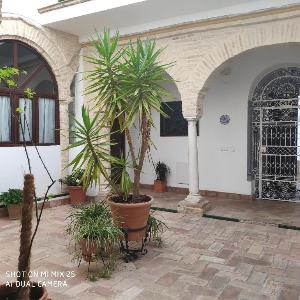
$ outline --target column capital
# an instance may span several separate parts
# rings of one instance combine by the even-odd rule
[[[185,119],[189,122],[195,122],[195,124],[198,120],[199,122],[200,117],[185,117]]]

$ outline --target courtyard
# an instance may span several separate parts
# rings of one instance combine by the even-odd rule
[[[0,4],[0,191],[0,300],[114,300],[210,300],[214,299],[245,300],[300,300],[300,0],[233,0],[227,1],[181,0],[58,0],[14,1],[2,0]],[[129,241],[130,247],[143,244],[137,257],[130,251],[124,256]],[[30,290],[23,285],[39,282],[38,288]],[[37,211],[32,210],[33,201],[39,201]],[[152,238],[143,249],[144,243],[150,233]],[[18,291],[11,283],[22,286]]]
[[[203,199],[209,201],[211,206],[210,210],[206,212],[206,215],[215,218],[221,217],[222,218],[233,219],[236,221],[260,224],[264,224],[276,226],[280,225],[294,227],[300,227],[300,222],[299,218],[300,212],[300,208],[299,203],[293,202],[273,201],[269,201],[257,199],[244,199],[238,198],[234,199],[226,197],[209,196],[203,196]],[[185,198],[187,194],[183,192],[179,193],[178,192],[156,193],[146,188],[143,192],[146,194],[150,194],[154,197],[154,202],[153,206],[156,207],[169,210],[177,210],[178,203]]]
[[[41,226],[34,244],[32,259],[32,271],[39,274],[46,271],[55,273],[39,279],[50,281],[66,281],[66,287],[47,287],[51,299],[59,300],[80,299],[90,300],[113,299],[208,299],[285,299],[290,300],[299,299],[300,289],[299,277],[300,273],[300,232],[295,230],[280,229],[275,226],[233,222],[203,218],[197,216],[166,212],[155,212],[156,216],[165,222],[168,226],[163,239],[164,243],[161,249],[149,244],[147,254],[133,262],[126,263],[119,259],[111,278],[94,281],[87,279],[87,272],[88,264],[84,262],[78,268],[76,263],[71,261],[72,257],[68,238],[65,233],[66,216],[73,208],[67,205],[50,208],[45,210]],[[15,271],[16,267],[19,247],[19,222],[3,217],[0,221],[0,242],[1,260],[0,273],[1,283],[12,280],[6,272]],[[94,273],[101,268],[101,263],[91,264],[90,272]],[[75,276],[71,278],[66,277],[73,272]]]

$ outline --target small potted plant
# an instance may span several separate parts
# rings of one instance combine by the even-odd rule
[[[21,217],[23,194],[22,190],[18,189],[9,189],[8,191],[1,194],[0,197],[0,202],[1,202],[6,206],[8,210],[9,218],[13,220],[20,219]]]
[[[80,260],[82,258],[89,263],[100,258],[104,264],[104,271],[109,274],[114,258],[114,250],[119,242],[120,236],[122,235],[122,231],[114,223],[109,209],[106,204],[102,202],[90,204],[70,213],[68,217],[69,221],[66,229],[67,233],[71,236],[71,240],[75,241],[75,247],[74,258]],[[105,263],[105,258],[108,259],[108,264]]]
[[[68,186],[68,190],[70,195],[70,203],[73,205],[78,205],[83,204],[86,200],[86,190],[82,185],[82,184],[81,180],[84,172],[84,170],[80,169],[75,171],[71,174],[67,176],[63,179],[60,179],[60,182]]]
[[[158,162],[155,166],[156,179],[154,182],[154,191],[160,193],[166,192],[167,188],[167,176],[170,172],[170,170],[168,166],[164,163],[159,161]]]

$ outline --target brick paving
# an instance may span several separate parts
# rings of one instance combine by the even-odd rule
[[[41,227],[34,245],[32,261],[32,271],[61,271],[66,276],[69,272],[74,271],[76,276],[72,278],[46,278],[46,280],[66,280],[67,287],[47,287],[52,300],[62,300],[77,299],[86,300],[117,299],[158,300],[179,299],[183,300],[200,299],[237,299],[241,300],[252,299],[274,299],[299,300],[300,288],[300,232],[262,225],[230,222],[203,218],[191,215],[187,215],[164,212],[157,212],[157,216],[165,221],[169,227],[164,236],[164,246],[160,248],[149,246],[147,255],[129,264],[119,261],[111,279],[100,279],[94,282],[87,279],[87,263],[82,263],[79,269],[71,259],[69,241],[64,232],[66,216],[71,207],[67,205],[46,209]],[[1,283],[7,281],[6,271],[15,271],[19,245],[18,240],[19,231],[18,221],[11,221],[6,218],[0,218],[0,251],[1,255],[0,274]],[[101,264],[92,264],[91,272],[95,272],[101,268]]]
[[[264,200],[234,199],[223,197],[208,197],[206,196],[202,198],[210,201],[212,209],[207,213],[216,216],[221,216],[231,218],[235,218],[249,222],[275,224],[285,224],[300,227],[300,203]],[[187,196],[183,193],[168,192],[166,193],[156,193],[147,188],[144,193],[151,194],[154,196],[154,206],[171,209],[177,209],[177,204]]]

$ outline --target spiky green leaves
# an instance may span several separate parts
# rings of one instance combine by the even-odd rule
[[[116,119],[120,126],[120,131],[125,131],[126,135],[130,135],[129,129],[140,122],[141,145],[136,147],[137,153],[134,153],[133,145],[129,143],[131,158],[130,166],[134,166],[134,172],[141,172],[145,155],[151,143],[150,131],[154,123],[152,116],[153,111],[166,115],[161,109],[162,98],[170,94],[162,87],[162,83],[166,81],[166,70],[172,64],[161,64],[160,59],[161,49],[157,49],[154,40],[143,41],[139,38],[136,42],[122,47],[119,43],[119,33],[111,36],[109,30],[104,30],[103,35],[98,35],[93,44],[96,54],[86,58],[93,68],[87,73],[86,78],[89,83],[85,93],[93,96],[93,111],[97,111],[96,115],[92,117],[84,107],[82,111],[82,123],[75,121],[75,128],[72,134],[78,140],[68,148],[82,147],[82,149],[71,163],[74,168],[84,168],[83,185],[98,184],[102,174],[111,183],[114,190],[116,190],[114,180],[110,179],[107,163],[111,163],[118,166],[121,171],[118,175],[121,189],[121,194],[127,199],[132,186],[129,174],[127,173],[128,163],[123,159],[112,158],[109,154],[110,131]],[[133,194],[137,194],[136,190],[141,176],[137,175],[133,187]],[[103,128],[107,128],[108,132],[103,134]]]
[[[99,184],[101,176],[104,176],[106,180],[110,181],[110,176],[109,171],[110,163],[116,162],[116,159],[110,155],[110,144],[109,139],[110,133],[105,129],[105,125],[102,120],[99,112],[92,116],[88,109],[83,106],[82,109],[82,123],[75,119],[75,124],[73,129],[70,133],[76,141],[67,148],[68,149],[80,147],[81,151],[76,156],[70,163],[69,166],[72,166],[73,170],[84,169],[81,181],[84,187],[88,187],[93,184],[95,185]]]
[[[170,95],[162,86],[162,83],[166,81],[166,70],[173,64],[161,64],[159,60],[162,49],[157,49],[155,41],[150,40],[144,41],[138,39],[136,43],[132,43],[121,48],[119,44],[119,34],[111,36],[109,30],[105,30],[102,36],[98,36],[93,42],[96,53],[95,57],[88,57],[87,61],[92,64],[94,68],[87,74],[86,78],[89,82],[86,92],[94,95],[95,105],[99,110],[103,111],[103,117],[107,123],[112,124],[117,117],[121,126],[121,130],[131,127],[144,113],[153,125],[152,114],[152,110],[165,114],[161,109],[161,105],[162,97]]]

